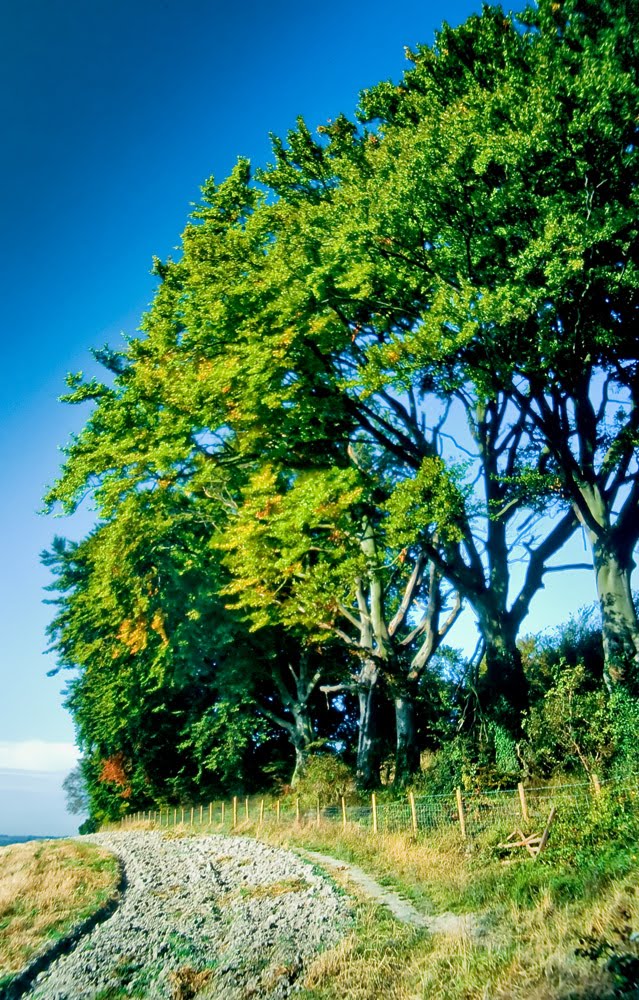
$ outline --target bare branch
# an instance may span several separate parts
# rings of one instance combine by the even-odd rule
[[[402,624],[413,602],[416,593],[421,584],[423,577],[423,569],[426,559],[422,552],[417,557],[410,577],[408,581],[399,607],[388,627],[388,634],[392,638],[400,625]]]

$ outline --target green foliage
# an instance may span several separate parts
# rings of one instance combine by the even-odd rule
[[[521,766],[517,753],[517,746],[510,733],[502,726],[491,721],[484,725],[475,727],[472,731],[454,734],[436,751],[429,767],[424,774],[423,782],[425,790],[430,793],[444,793],[460,787],[467,791],[496,789],[504,787],[511,788],[521,777]]]
[[[436,531],[441,540],[450,543],[461,542],[463,535],[460,525],[465,516],[464,491],[460,486],[461,476],[459,470],[448,469],[440,458],[425,458],[414,478],[405,480],[397,486],[385,504],[385,508],[389,515],[387,531],[390,544],[397,547],[410,546]]]
[[[315,134],[301,118],[285,140],[273,138],[273,163],[253,178],[244,159],[220,185],[209,179],[182,236],[180,260],[154,263],[159,286],[138,338],[94,353],[106,372],[104,380],[69,375],[66,402],[92,406],[83,430],[67,446],[62,474],[46,496],[47,507],[72,511],[88,494],[98,511],[98,526],[77,545],[56,541],[45,560],[54,574],[58,608],[49,634],[60,665],[74,671],[66,700],[75,718],[94,815],[116,815],[135,805],[193,795],[204,781],[224,788],[258,780],[288,759],[273,731],[287,732],[301,757],[322,727],[335,742],[344,731],[353,750],[352,695],[373,691],[387,713],[392,692],[415,695],[417,750],[462,724],[428,779],[436,786],[497,786],[516,778],[522,759],[533,772],[635,766],[632,666],[639,648],[639,625],[630,593],[630,559],[639,538],[638,385],[635,318],[639,281],[637,82],[638,47],[634,1],[542,0],[519,16],[489,6],[410,55],[411,67],[397,84],[382,83],[362,94],[357,123],[341,116]],[[599,583],[605,668],[570,647],[528,650],[527,678],[520,668],[516,638],[549,564],[580,522],[586,526]],[[423,676],[446,629],[444,590],[474,611],[487,651],[478,692],[462,685],[458,698],[427,696]],[[316,689],[327,675],[338,689],[343,729],[320,708]],[[101,780],[106,761],[120,760],[126,783]],[[514,744],[521,708],[530,702],[523,741]],[[309,677],[301,662],[318,655]],[[378,732],[359,743],[380,745]]]
[[[255,718],[254,703],[248,699],[231,701],[220,698],[198,719],[189,726],[184,740],[178,747],[182,750],[188,750],[198,769],[193,779],[200,797],[207,787],[212,787],[222,792],[231,794],[241,791],[252,791],[264,785],[265,781],[264,772],[260,773],[260,764],[273,763],[278,749],[273,727],[262,717]],[[271,746],[264,746],[270,738]]]
[[[342,796],[346,797],[353,794],[355,787],[355,781],[352,769],[341,759],[333,753],[317,753],[309,756],[305,764],[301,778],[296,786],[296,793],[314,803],[318,797],[322,806],[339,804]]]
[[[524,722],[524,729],[528,743],[526,750],[530,768],[537,773],[548,775],[558,770],[583,770],[588,775],[607,766],[615,752],[608,694],[602,685],[592,690],[584,667],[579,664],[573,667],[561,660],[557,665],[553,684],[543,698],[533,706]]]

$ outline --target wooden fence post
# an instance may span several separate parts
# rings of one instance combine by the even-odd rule
[[[553,804],[547,822],[537,849],[537,858],[545,847],[549,836],[550,828],[556,813],[556,808]]]
[[[341,798],[342,814],[343,826],[343,830],[346,831],[347,819],[346,806],[345,802],[345,798],[342,794]]]
[[[184,806],[182,806],[181,809],[181,824],[184,824],[185,813]]]
[[[278,799],[276,803],[276,821],[279,826],[280,823],[280,800]]]
[[[418,826],[416,809],[414,793],[411,790],[409,793],[409,797],[411,812],[412,824],[413,832],[416,837],[418,830]]]
[[[212,820],[213,804],[211,801],[209,804],[209,825],[212,825]]]
[[[461,788],[456,788],[456,800],[460,826],[462,837],[466,839],[466,826],[463,802],[462,797]]]
[[[190,808],[190,825],[192,826],[194,823],[194,808],[192,805]]]
[[[226,802],[222,801],[221,808],[221,823],[223,827],[225,824],[225,803]]]
[[[373,827],[373,833],[376,835],[378,832],[378,822],[377,809],[376,796],[374,791],[371,796],[372,811]]]
[[[518,786],[518,791],[521,805],[522,817],[525,823],[529,823],[529,815],[526,797],[525,790],[523,783],[519,781]]]
[[[264,814],[264,800],[262,797],[260,804],[259,820],[259,824],[260,828],[263,824]]]
[[[594,795],[599,796],[601,793],[601,785],[600,780],[597,774],[593,773],[591,777],[594,791]]]
[[[233,829],[237,828],[237,805],[238,801],[237,796],[233,796]]]

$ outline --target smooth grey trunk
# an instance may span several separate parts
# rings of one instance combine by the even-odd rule
[[[320,681],[321,669],[314,669],[307,654],[303,654],[295,667],[290,663],[280,664],[274,668],[273,680],[281,702],[281,710],[277,711],[272,707],[261,704],[258,709],[268,718],[287,732],[295,753],[295,765],[291,780],[292,786],[298,782],[304,770],[310,747],[315,737],[314,725],[310,705],[310,700]]]
[[[605,679],[609,689],[619,684],[636,692],[639,683],[639,621],[631,590],[631,578],[633,563],[630,557],[623,560],[600,545],[594,545],[593,550],[597,591],[602,616],[602,633],[605,662]]]
[[[394,699],[396,732],[396,748],[394,784],[401,787],[407,783],[419,769],[420,759],[419,749],[417,745],[417,731],[414,693],[408,689],[396,694]]]
[[[357,784],[364,789],[375,788],[379,783],[380,761],[379,720],[379,683],[380,679],[378,667],[373,659],[366,659],[358,680],[359,721],[356,772]]]
[[[291,784],[294,788],[299,781],[304,772],[308,755],[308,747],[310,740],[305,742],[297,742],[293,739],[295,752],[295,766],[291,780]]]

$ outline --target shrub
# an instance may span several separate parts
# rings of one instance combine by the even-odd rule
[[[352,771],[344,761],[335,755],[327,753],[309,755],[302,775],[298,783],[296,790],[300,797],[311,797],[315,801],[318,797],[323,804],[339,803],[341,796],[351,796],[355,789],[355,783]]]

